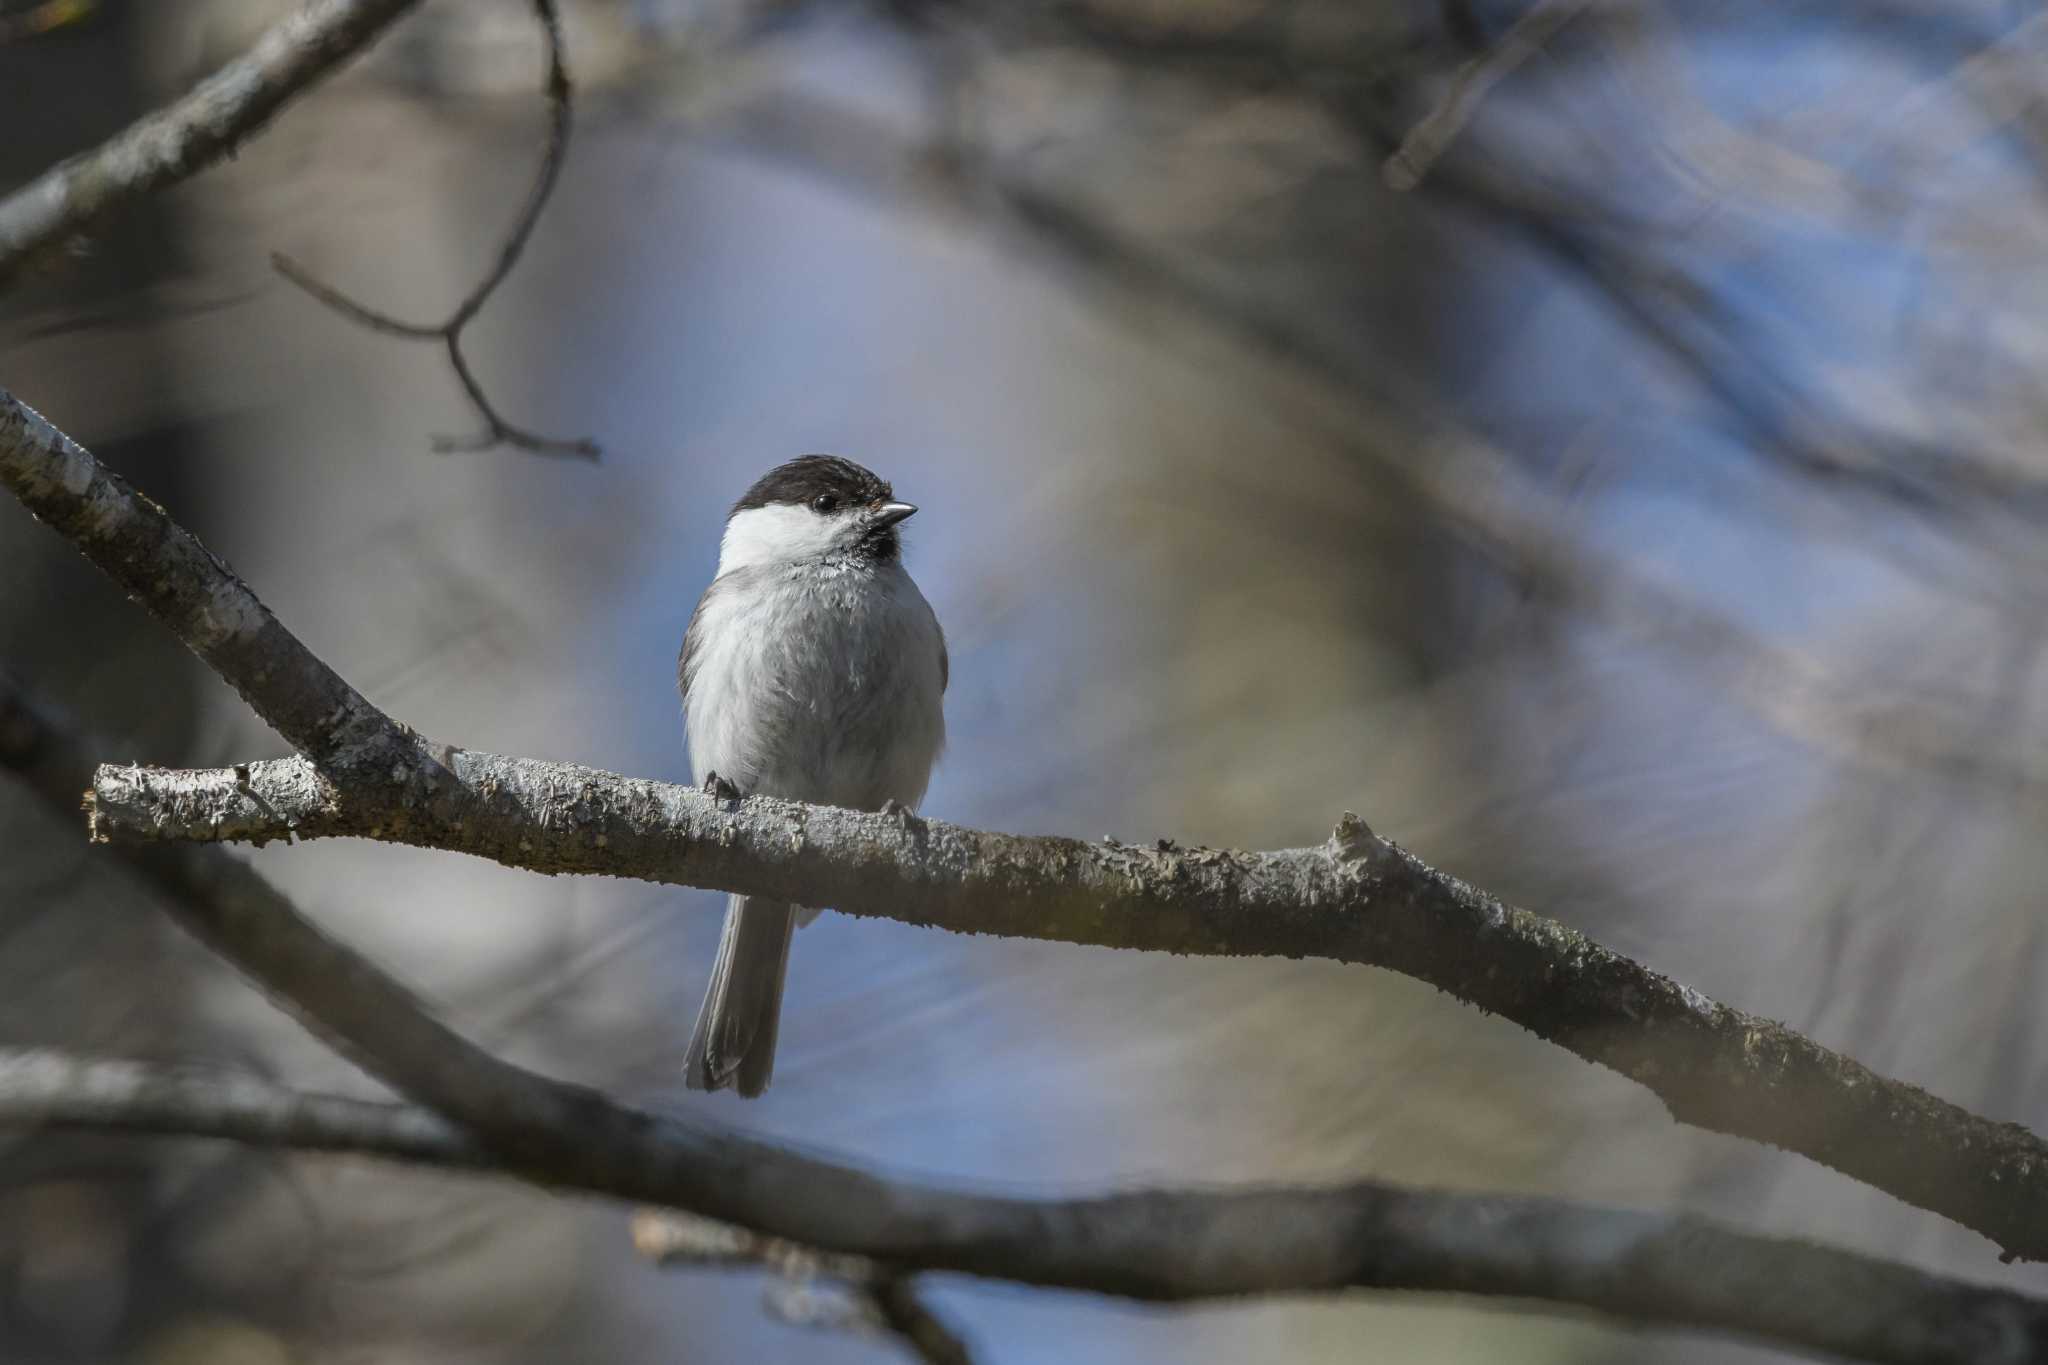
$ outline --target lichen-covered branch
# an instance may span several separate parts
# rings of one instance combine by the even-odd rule
[[[883,1181],[738,1139],[715,1139],[667,1120],[638,1115],[647,1151],[676,1141],[675,1162],[609,1169],[532,1167],[522,1173],[545,1184],[692,1206],[710,1178],[682,1174],[693,1155],[709,1167],[753,1172],[732,1203],[775,1204],[831,1236],[812,1247],[735,1227],[680,1240],[676,1229],[705,1227],[648,1216],[635,1223],[636,1241],[649,1256],[692,1264],[761,1263],[855,1277],[887,1294],[909,1270],[946,1270],[1163,1301],[1363,1287],[1497,1295],[1584,1307],[1647,1325],[1702,1328],[1869,1361],[2025,1365],[2048,1351],[2048,1302],[1970,1285],[1883,1261],[1790,1240],[1748,1236],[1697,1218],[1585,1206],[1556,1200],[1410,1189],[1369,1182],[1325,1189],[1151,1190],[1064,1201],[1014,1200]],[[0,1051],[0,1123],[228,1139],[262,1146],[360,1154],[486,1172],[501,1169],[501,1157],[428,1109],[304,1094],[261,1079],[35,1051]],[[865,1224],[796,1204],[797,1194],[854,1200]],[[891,1300],[905,1314],[899,1331],[918,1328],[915,1307]],[[947,1359],[944,1343],[929,1336],[928,1358]],[[793,1175],[804,1183],[786,1192],[776,1182]]]
[[[1996,1240],[2008,1256],[2048,1260],[2048,1143],[2019,1125],[1990,1121],[1869,1069],[1782,1026],[1715,1002],[1548,919],[1508,905],[1421,862],[1347,817],[1327,846],[1271,853],[1133,846],[1002,835],[894,815],[856,813],[759,798],[734,803],[692,790],[582,768],[431,746],[385,717],[280,625],[239,579],[156,506],[11,396],[0,390],[0,481],[132,592],[310,758],[194,773],[108,766],[94,780],[92,827],[96,838],[205,840],[354,835],[469,852],[535,871],[599,873],[736,891],[962,931],[1211,955],[1315,956],[1388,968],[1426,982],[1649,1087],[1683,1122],[1793,1150]],[[190,927],[276,992],[306,1008],[303,992],[361,977],[362,995],[340,991],[322,1028],[384,1060],[381,1074],[460,1119],[435,1086],[530,1101],[522,1085],[494,1090],[487,1066],[458,1061],[398,1080],[415,1044],[429,1057],[452,1037],[435,1025],[411,1039],[384,1036],[377,983],[344,960],[353,956],[311,928],[284,925],[291,907],[255,898],[235,917]],[[392,1009],[418,1004],[387,981]]]
[[[170,105],[143,118],[98,147],[64,161],[0,200],[0,285],[28,258],[91,226],[98,219],[220,161],[265,124],[286,103],[364,47],[419,0],[316,0],[268,30],[254,47]]]
[[[307,1022],[408,1093],[433,1095],[442,1111],[301,1094],[265,1081],[34,1052],[0,1052],[0,1126],[53,1125],[207,1137],[509,1173],[546,1184],[655,1202],[699,1215],[698,1222],[641,1219],[635,1233],[649,1255],[681,1257],[676,1230],[712,1217],[732,1224],[717,1245],[772,1265],[800,1256],[869,1285],[877,1314],[928,1359],[957,1359],[964,1346],[906,1290],[906,1274],[932,1268],[1162,1300],[1362,1286],[1498,1294],[1592,1307],[1647,1325],[1696,1326],[1885,1361],[2026,1360],[2048,1337],[2048,1305],[1801,1243],[1753,1238],[1702,1221],[1528,1200],[1404,1190],[1377,1184],[1228,1193],[1155,1191],[1059,1202],[1008,1200],[886,1182],[842,1166],[623,1108],[594,1093],[511,1067],[438,1024],[402,986],[313,927],[255,871],[217,845],[123,845],[115,853],[163,896],[165,907]],[[23,778],[57,811],[68,812],[88,743],[55,713],[0,675],[0,765]]]

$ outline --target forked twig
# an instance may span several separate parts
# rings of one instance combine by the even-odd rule
[[[572,116],[572,87],[567,71],[562,30],[555,0],[532,0],[547,41],[546,91],[550,115],[542,162],[525,201],[488,274],[461,300],[447,321],[431,324],[411,323],[365,305],[324,282],[282,253],[272,253],[272,265],[282,276],[321,303],[362,326],[389,336],[442,343],[455,375],[485,424],[483,430],[468,436],[436,436],[432,445],[437,452],[486,450],[505,443],[534,453],[598,459],[601,447],[588,438],[567,439],[543,436],[509,422],[492,404],[466,358],[462,343],[464,331],[517,264],[555,187],[566,155]]]

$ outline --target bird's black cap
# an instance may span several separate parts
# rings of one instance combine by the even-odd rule
[[[868,469],[852,461],[832,456],[814,454],[798,457],[768,471],[734,504],[733,513],[777,504],[808,505],[821,494],[830,495],[841,505],[860,506],[892,498],[892,486]]]

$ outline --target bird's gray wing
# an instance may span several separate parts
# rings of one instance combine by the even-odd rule
[[[689,691],[695,663],[702,646],[701,636],[707,605],[711,602],[713,595],[721,590],[721,581],[715,578],[701,596],[688,623],[679,654],[677,668],[677,686],[686,708],[689,700]]]

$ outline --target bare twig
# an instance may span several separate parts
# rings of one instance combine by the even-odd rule
[[[2048,1303],[1790,1239],[1753,1237],[1702,1219],[1528,1198],[1411,1189],[1369,1182],[1322,1189],[1154,1190],[1042,1203],[885,1182],[738,1138],[721,1138],[642,1114],[646,1150],[677,1142],[670,1169],[530,1166],[518,1174],[559,1187],[697,1206],[714,1179],[734,1179],[739,1195],[717,1203],[785,1207],[823,1235],[813,1244],[697,1218],[642,1215],[633,1225],[642,1252],[671,1264],[759,1264],[798,1276],[817,1274],[870,1286],[890,1330],[917,1337],[927,1360],[961,1360],[930,1333],[924,1310],[900,1288],[911,1270],[944,1270],[1162,1302],[1360,1287],[1500,1295],[1585,1307],[1651,1326],[1704,1328],[1871,1361],[2028,1365],[2048,1349]],[[260,1078],[32,1051],[0,1051],[0,1123],[227,1139],[261,1146],[364,1155],[488,1173],[502,1169],[502,1155],[424,1107],[303,1094]],[[856,1217],[833,1218],[830,1200],[851,1198]]]
[[[268,30],[253,48],[168,107],[144,117],[97,148],[64,161],[0,201],[0,286],[31,257],[90,228],[98,219],[218,162],[254,133],[286,103],[364,47],[419,0],[318,0]]]
[[[600,873],[730,890],[972,932],[1214,955],[1323,956],[1407,973],[1647,1086],[1684,1122],[1791,1149],[1997,1240],[2011,1256],[2048,1260],[2048,1143],[2015,1124],[1993,1122],[1870,1070],[1782,1026],[1717,1003],[1550,920],[1513,908],[1379,839],[1348,815],[1326,846],[1269,853],[1125,846],[979,832],[947,824],[755,798],[733,803],[703,792],[576,767],[431,746],[382,715],[285,630],[239,580],[162,511],[17,401],[0,391],[0,481],[145,603],[311,758],[192,773],[107,766],[95,778],[93,828],[100,839],[250,839],[355,835],[474,853],[535,871]],[[265,903],[194,931],[359,1050],[380,1059],[380,1073],[465,1122],[508,1111],[548,1132],[586,1100],[535,1099],[527,1074],[502,1066],[432,1023],[399,1027],[417,1002],[291,913],[288,903]],[[469,1104],[449,1109],[448,1088]]]
[[[547,43],[545,87],[549,108],[549,122],[541,164],[523,205],[486,276],[461,300],[447,320],[439,323],[410,323],[365,305],[323,282],[285,255],[274,252],[271,263],[281,275],[321,303],[362,326],[392,337],[437,342],[443,347],[457,379],[485,423],[483,431],[467,436],[437,436],[433,447],[440,452],[487,450],[503,444],[540,454],[596,459],[602,452],[594,440],[546,437],[511,423],[498,412],[475,375],[463,348],[463,333],[516,265],[557,183],[566,154],[571,130],[573,91],[567,70],[563,37],[555,0],[532,0]]]

